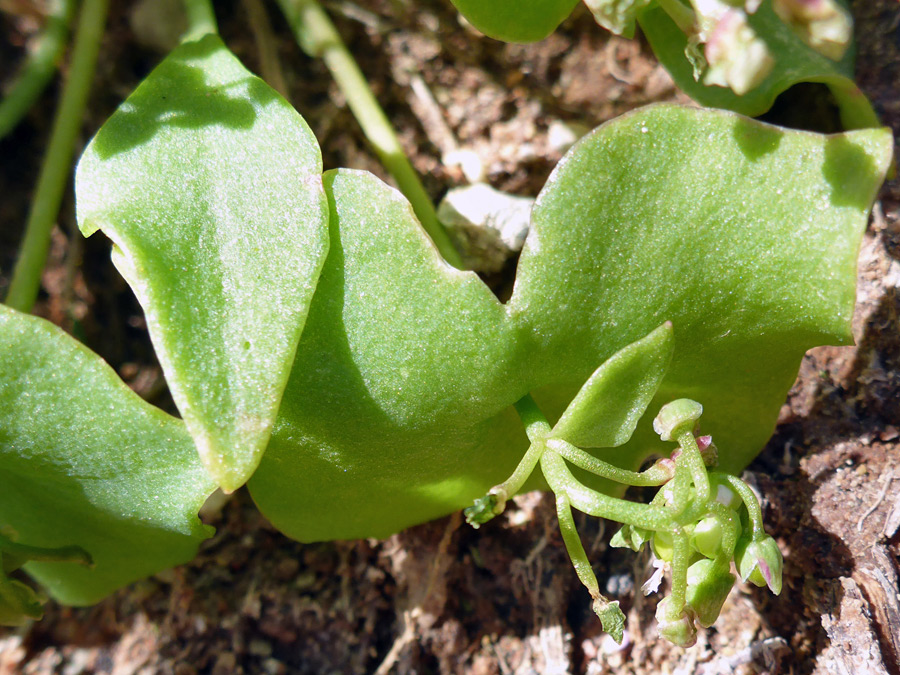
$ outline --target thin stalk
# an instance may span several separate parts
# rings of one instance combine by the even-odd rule
[[[184,6],[188,23],[188,27],[181,39],[185,42],[197,40],[208,34],[218,34],[218,28],[213,6],[211,0],[184,0]]]
[[[689,36],[696,32],[695,17],[694,11],[684,5],[678,0],[659,0],[659,5],[669,16],[681,31]]]
[[[673,558],[671,564],[671,590],[666,611],[668,621],[678,621],[684,610],[686,600],[687,580],[687,572],[690,561],[690,544],[688,535],[680,528],[672,529],[673,542]]]
[[[34,104],[49,83],[65,48],[69,22],[73,16],[75,3],[71,0],[54,0],[50,5],[45,27],[42,34],[37,38],[35,48],[29,54],[16,80],[7,94],[0,103],[0,138],[6,136],[21,120],[24,115]]]
[[[277,49],[277,43],[274,37],[269,17],[261,0],[242,0],[255,41],[260,65],[260,73],[263,79],[283,97],[288,98],[288,90]]]
[[[694,499],[697,503],[706,504],[710,499],[710,484],[706,466],[703,459],[695,438],[691,431],[686,431],[677,438],[681,449],[681,456],[676,460],[676,464],[683,461],[688,468],[696,491]]]
[[[406,196],[423,227],[447,263],[462,269],[462,261],[439,220],[434,207],[418,176],[404,152],[398,138],[385,113],[378,103],[358,65],[344,44],[331,20],[316,0],[277,0],[292,29],[299,44],[309,56],[322,58],[342,92],[350,108],[380,160],[396,181],[402,193]]]
[[[540,465],[544,476],[554,493],[566,495],[571,505],[575,508],[590,515],[655,531],[671,531],[673,519],[666,509],[616,498],[594,491],[579,482],[569,470],[561,456],[555,451],[548,449],[541,456]]]
[[[527,395],[515,403],[515,407],[522,421],[531,444],[514,471],[507,480],[491,489],[490,494],[495,495],[499,503],[504,502],[519,491],[535,469],[546,447],[544,440],[550,429],[550,425],[530,395]]]
[[[727,563],[733,556],[735,548],[740,532],[740,522],[736,513],[732,510],[717,502],[713,501],[709,507],[708,513],[718,519],[723,526],[724,530],[721,543],[721,551],[717,557],[719,561]]]
[[[767,536],[765,530],[761,508],[758,500],[752,489],[745,483],[737,477],[726,473],[715,472],[711,474],[711,478],[718,482],[728,484],[738,495],[742,500],[747,509],[751,526],[753,539],[757,540]]]
[[[547,439],[547,446],[559,453],[562,457],[572,464],[595,475],[612,480],[625,485],[634,486],[659,486],[664,484],[672,478],[672,471],[659,464],[655,464],[643,472],[636,472],[620,468],[597,458],[561,439]]]
[[[598,582],[576,528],[569,500],[565,494],[557,494],[557,512],[560,531],[572,564],[579,579],[589,592],[593,599],[598,599],[602,597],[599,588]]]
[[[29,312],[36,300],[40,285],[41,275],[48,251],[50,234],[57,217],[70,170],[75,141],[81,125],[88,94],[93,77],[107,14],[108,0],[84,0],[77,27],[69,76],[64,86],[31,208],[21,251],[15,267],[5,303],[20,311]]]

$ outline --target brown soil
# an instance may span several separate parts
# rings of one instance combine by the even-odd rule
[[[628,614],[628,639],[621,649],[603,635],[566,557],[551,500],[536,493],[517,498],[515,508],[477,532],[462,524],[458,515],[408,530],[389,539],[304,545],[289,541],[268,525],[242,491],[206,518],[219,529],[194,562],[139,583],[90,609],[49,606],[44,620],[19,630],[0,629],[0,673],[433,673],[883,673],[900,674],[900,605],[898,601],[898,547],[900,543],[900,181],[891,181],[883,191],[861,253],[855,347],[812,350],[784,406],[776,434],[745,476],[763,495],[767,525],[787,554],[783,594],[776,598],[752,586],[733,592],[715,628],[702,632],[697,646],[682,651],[656,639],[652,602],[633,590],[647,574],[647,560],[607,547],[610,531],[587,517],[578,524],[609,594],[621,600]],[[455,145],[478,153],[495,188],[535,196],[561,154],[547,138],[554,119],[590,127],[642,104],[661,100],[683,100],[643,43],[609,37],[580,9],[548,40],[525,47],[482,40],[463,28],[447,2],[373,0],[329,4],[341,32],[354,50],[434,198],[465,180],[458,168],[441,166],[441,153]],[[144,397],[171,410],[161,372],[150,348],[140,308],[111,265],[102,236],[85,241],[74,230],[71,194],[64,203],[37,312],[70,330],[101,355]],[[305,58],[268,5],[291,99],[314,129],[325,151],[325,167],[351,166],[384,176],[322,64]],[[52,87],[19,128],[0,143],[0,256],[0,271],[11,269],[58,91]],[[856,2],[860,82],[894,132],[900,130],[900,9],[894,0]],[[161,57],[154,49],[137,45],[130,27],[131,3],[114,3],[83,139],[87,139]],[[259,64],[243,1],[217,3],[224,38],[249,67]],[[6,82],[34,26],[21,11],[0,15],[0,81]],[[0,274],[0,294],[9,280]]]

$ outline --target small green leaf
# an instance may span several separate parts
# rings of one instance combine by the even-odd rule
[[[451,0],[460,13],[479,30],[490,37],[503,41],[525,43],[538,41],[548,36],[572,11],[579,0]]]
[[[649,541],[652,535],[650,531],[628,524],[624,524],[612,537],[609,545],[614,548],[629,548],[636,552],[640,551],[644,544]]]
[[[620,607],[619,601],[614,601],[610,602],[602,598],[597,598],[592,604],[592,609],[601,622],[602,629],[610,635],[617,644],[621,644],[624,636],[625,617]]]
[[[182,45],[154,70],[96,135],[79,163],[76,185],[79,226],[86,236],[101,228],[114,242],[113,259],[144,307],[151,336],[174,398],[209,472],[226,491],[243,485],[256,466],[268,440],[327,247],[327,206],[321,183],[321,160],[318,145],[304,121],[277,93],[243,67],[215,35]]]
[[[695,77],[694,66],[685,54],[689,38],[655,2],[639,16],[639,23],[656,56],[669,72],[679,87],[701,105],[727,109],[751,116],[757,116],[769,110],[777,96],[792,86],[802,82],[818,82],[828,85],[836,99],[844,128],[849,130],[878,127],[879,121],[867,99],[853,81],[853,49],[849,50],[840,61],[834,61],[820,54],[804,43],[774,12],[770,0],[765,0],[755,13],[748,15],[748,23],[759,37],[763,39],[775,62],[773,70],[760,85],[740,96],[724,87],[706,85]]]
[[[581,448],[610,448],[624,444],[630,439],[638,422],[655,394],[671,360],[674,343],[671,323],[665,323],[640,340],[627,346],[608,359],[596,370],[582,387],[551,431],[549,438],[559,438]]]
[[[0,306],[0,453],[0,524],[16,531],[23,554],[31,547],[51,548],[77,546],[89,553],[95,565],[90,568],[71,562],[27,562],[23,568],[47,588],[53,597],[68,604],[90,604],[127,583],[191,559],[210,530],[199,522],[196,513],[214,487],[196,457],[196,451],[183,423],[161,412],[136,396],[98,356],[47,322]]]
[[[31,620],[40,619],[43,615],[43,609],[41,600],[35,591],[18,580],[8,578],[0,574],[0,626],[20,626]]]

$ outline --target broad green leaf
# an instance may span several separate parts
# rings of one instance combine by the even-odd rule
[[[325,181],[332,202],[331,245],[270,446],[249,487],[261,510],[286,534],[304,540],[382,536],[462,507],[508,476],[528,445],[521,424],[508,407],[529,391],[552,419],[558,418],[599,365],[667,320],[673,324],[674,350],[669,370],[629,444],[603,452],[603,459],[634,469],[651,451],[663,449],[649,425],[663,403],[686,396],[704,404],[703,430],[714,434],[724,468],[739,471],[766,442],[804,350],[814,345],[847,343],[854,295],[855,259],[867,212],[891,156],[891,136],[881,129],[829,137],[777,129],[728,113],[662,106],[639,111],[603,126],[578,144],[562,162],[539,197],[511,303],[502,308],[475,277],[444,265],[421,233],[404,199],[368,175],[343,170]],[[610,400],[634,400],[634,384],[618,378],[608,391]]]
[[[603,363],[590,377],[566,409],[550,433],[549,438],[559,438],[581,448],[610,448],[624,444],[630,439],[636,426],[656,392],[671,361],[673,347],[672,324],[665,323],[645,337],[617,352]]]
[[[215,35],[181,46],[154,70],[96,135],[79,163],[76,184],[79,227],[86,236],[101,228],[114,242],[113,259],[144,307],[150,333],[174,398],[209,472],[225,490],[235,490],[252,474],[267,443],[327,247],[327,205],[321,185],[321,159],[317,143],[305,123],[286,101],[242,66]]]
[[[183,423],[144,402],[123,384],[111,368],[96,355],[46,321],[0,306],[0,455],[0,526],[13,528],[21,544],[43,547],[81,546],[94,559],[95,567],[59,562],[26,563],[25,569],[57,599],[68,604],[90,604],[125,584],[191,559],[210,530],[199,522],[196,513],[214,487],[196,457],[196,451]]]
[[[573,10],[579,0],[451,0],[460,13],[479,30],[490,37],[509,42],[525,43],[538,41],[548,36]]]
[[[817,344],[847,344],[851,339],[849,325],[854,303],[856,256],[869,209],[891,158],[891,137],[887,130],[861,131],[832,136],[781,130],[729,113],[655,105],[616,119],[580,141],[551,175],[533,210],[531,231],[521,257],[510,311],[528,327],[537,357],[530,388],[543,387],[544,400],[564,405],[590,374],[592,365],[667,320],[674,324],[674,359],[632,442],[609,454],[610,460],[635,466],[655,442],[649,422],[663,403],[685,396],[703,404],[702,431],[713,434],[724,470],[738,471],[758,452],[770,434],[804,351]]]
[[[511,368],[518,343],[501,305],[474,273],[459,271],[444,263],[419,226],[405,198],[367,173],[342,170],[324,175],[332,211],[330,252],[322,273],[270,445],[248,487],[263,513],[282,531],[302,541],[388,535],[404,527],[445,515],[502,480],[527,447],[525,433],[509,404],[525,394],[521,374]]]
[[[815,82],[827,84],[838,104],[843,125],[847,130],[878,127],[879,122],[869,102],[853,81],[853,49],[849,50],[840,61],[834,61],[820,54],[805,44],[773,11],[770,0],[765,0],[756,12],[748,17],[749,24],[764,41],[775,61],[774,69],[759,86],[740,97],[726,87],[707,86],[694,78],[694,68],[685,55],[687,37],[655,2],[639,16],[639,24],[657,57],[670,73],[678,86],[696,101],[705,106],[727,109],[751,116],[758,116],[769,110],[778,95],[794,85],[803,82]]]

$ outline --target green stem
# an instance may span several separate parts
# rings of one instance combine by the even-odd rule
[[[634,486],[659,486],[664,484],[672,478],[672,472],[661,465],[655,464],[643,472],[636,472],[620,468],[599,459],[561,439],[547,439],[547,447],[551,448],[572,464],[595,475],[612,480],[625,485]]]
[[[761,508],[758,500],[752,489],[745,483],[737,477],[726,473],[716,472],[709,475],[715,481],[729,485],[738,495],[742,500],[747,509],[752,530],[752,536],[754,540],[758,540],[767,536],[765,530]]]
[[[208,34],[218,34],[218,28],[213,6],[211,0],[184,0],[184,4],[188,25],[187,29],[182,37],[182,42],[186,42],[198,40]]]
[[[262,0],[242,0],[255,41],[260,65],[260,73],[265,81],[285,98],[289,95],[287,86],[278,52],[278,43],[275,38],[266,8],[262,5]]]
[[[78,546],[67,546],[51,548],[37,547],[18,543],[0,534],[0,552],[13,559],[21,562],[11,568],[16,569],[22,563],[26,561],[55,562],[74,562],[87,565],[92,565],[92,558],[85,550]],[[9,572],[13,570],[4,568],[3,572]]]
[[[544,477],[555,494],[565,494],[573,507],[589,515],[600,517],[622,523],[626,523],[649,530],[658,531],[670,531],[672,527],[672,516],[666,509],[616,498],[592,490],[581,483],[572,475],[561,456],[553,450],[547,449],[541,457],[540,464]]]
[[[691,35],[696,32],[695,15],[693,11],[684,5],[678,0],[658,0],[658,4],[669,16],[680,30],[687,35]]]
[[[672,577],[670,598],[666,609],[667,619],[671,621],[679,620],[683,612],[686,600],[687,580],[687,572],[690,561],[690,544],[689,537],[681,527],[670,530],[673,537],[673,558],[671,564],[671,571]]]
[[[579,579],[589,592],[593,599],[601,598],[598,582],[588,558],[575,525],[570,502],[565,494],[561,493],[557,495],[557,512],[560,531],[572,564]]]
[[[531,444],[514,471],[507,480],[491,489],[490,494],[495,495],[500,505],[519,491],[536,467],[546,447],[544,439],[550,431],[550,425],[530,395],[527,395],[518,401],[514,405],[522,421]]]
[[[56,0],[50,3],[46,26],[42,34],[37,38],[35,49],[28,54],[24,65],[8,93],[0,103],[0,138],[4,137],[17,125],[28,110],[32,107],[51,79],[65,47],[69,23],[74,13],[74,0]]]
[[[301,47],[309,56],[322,58],[345,97],[350,108],[382,163],[395,179],[401,192],[406,196],[422,225],[445,260],[456,268],[462,268],[462,261],[439,220],[433,205],[418,176],[404,152],[398,138],[385,113],[378,103],[361,70],[344,44],[330,19],[316,0],[277,0]]]
[[[706,504],[710,497],[710,484],[706,466],[692,431],[687,431],[679,435],[678,440],[682,455],[676,460],[676,464],[683,462],[689,470],[696,492],[694,499],[697,503]]]
[[[75,140],[80,128],[102,38],[109,0],[85,0],[80,13],[75,39],[69,77],[65,84],[33,200],[20,255],[14,270],[6,302],[9,306],[24,312],[30,311],[38,295],[42,270],[46,259],[51,231],[57,217],[70,170]]]
[[[713,501],[709,504],[708,514],[714,516],[723,526],[724,531],[721,543],[721,550],[717,557],[720,562],[727,563],[733,556],[736,544],[741,530],[739,518],[734,511],[717,502]]]

